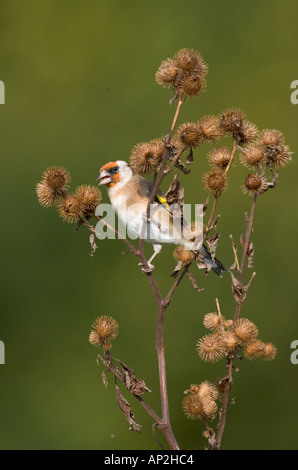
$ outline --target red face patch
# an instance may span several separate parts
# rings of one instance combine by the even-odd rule
[[[103,170],[109,171],[112,168],[116,166],[117,166],[117,162],[115,161],[107,163],[100,168],[100,173]]]

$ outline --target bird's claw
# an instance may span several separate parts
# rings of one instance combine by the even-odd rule
[[[146,274],[152,272],[154,268],[154,265],[153,265],[149,263],[147,263],[147,266],[149,267],[145,267],[143,263],[140,263],[137,265],[142,266],[141,271]]]

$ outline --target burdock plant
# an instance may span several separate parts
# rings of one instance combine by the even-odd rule
[[[166,196],[167,201],[182,206],[184,199],[184,189],[178,179],[179,172],[188,175],[197,148],[204,143],[217,145],[207,153],[210,170],[202,176],[202,181],[209,195],[203,207],[206,220],[203,236],[204,243],[209,250],[213,261],[219,240],[217,206],[229,185],[230,169],[236,162],[236,153],[240,156],[239,161],[249,172],[239,186],[251,199],[251,208],[249,214],[245,214],[245,234],[240,240],[242,251],[240,257],[237,245],[230,234],[233,257],[229,271],[235,306],[234,314],[230,319],[222,314],[218,298],[216,298],[216,311],[204,314],[203,325],[209,332],[198,339],[196,349],[200,360],[212,363],[219,361],[225,362],[222,378],[212,383],[203,379],[201,383],[189,386],[182,401],[182,408],[187,418],[202,420],[204,428],[203,435],[207,440],[206,449],[219,449],[226,423],[228,408],[232,403],[230,395],[238,362],[240,358],[272,360],[276,354],[276,348],[272,343],[261,340],[257,326],[249,319],[241,316],[242,308],[256,273],[247,276],[246,269],[253,268],[254,245],[251,238],[256,207],[260,197],[278,185],[278,170],[291,161],[291,153],[282,133],[277,130],[266,130],[259,132],[256,126],[248,120],[244,112],[237,108],[227,109],[217,116],[209,115],[201,117],[195,122],[186,122],[176,126],[185,99],[196,97],[206,88],[207,65],[199,53],[192,49],[181,49],[175,56],[162,62],[155,76],[157,84],[174,90],[170,105],[177,104],[168,134],[149,141],[136,144],[130,155],[130,166],[135,173],[152,175],[153,183],[146,215],[150,224],[150,208],[164,179],[174,172],[174,177]],[[93,323],[89,338],[91,344],[103,350],[98,356],[98,363],[104,366],[102,373],[104,385],[108,385],[107,372],[114,374],[117,401],[132,430],[140,432],[142,427],[136,420],[130,404],[124,395],[125,391],[133,395],[153,419],[153,434],[157,441],[156,428],[161,431],[171,449],[180,449],[170,422],[164,343],[164,323],[165,315],[175,292],[184,277],[188,278],[197,292],[201,292],[197,280],[197,275],[192,268],[204,269],[207,275],[211,269],[199,252],[188,250],[181,246],[176,247],[173,256],[177,263],[171,274],[173,280],[167,295],[162,295],[153,272],[148,267],[144,251],[144,240],[140,239],[138,247],[122,235],[121,238],[138,261],[146,275],[157,303],[156,344],[160,385],[161,415],[152,409],[142,396],[150,391],[142,379],[137,378],[133,369],[112,355],[111,347],[118,334],[118,322],[110,316],[102,315]],[[95,213],[102,198],[99,188],[88,185],[81,185],[73,192],[69,192],[70,176],[66,170],[57,165],[46,170],[36,188],[38,198],[41,205],[46,207],[55,206],[62,220],[82,226],[90,231],[91,255],[96,253],[95,224],[99,222],[118,235],[118,231]],[[220,145],[219,141],[225,138],[231,141],[230,145]],[[199,374],[199,363],[196,378]]]

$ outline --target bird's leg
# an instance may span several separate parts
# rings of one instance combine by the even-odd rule
[[[149,268],[142,267],[142,272],[146,273],[151,272],[154,268],[154,264],[153,266],[151,262],[152,262],[156,255],[160,253],[162,249],[162,245],[160,244],[153,244],[153,248],[154,250],[153,254],[149,260],[147,261],[148,267]],[[142,263],[138,264],[141,265],[142,265]]]

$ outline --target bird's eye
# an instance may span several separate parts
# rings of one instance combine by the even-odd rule
[[[117,166],[114,167],[109,170],[109,172],[112,176],[113,175],[117,173],[118,173],[119,169],[119,167]]]

